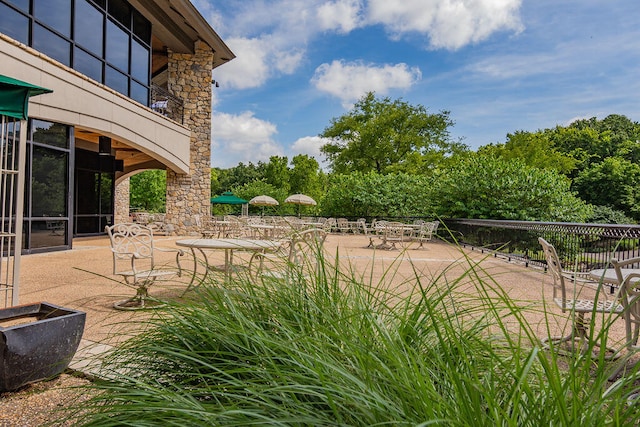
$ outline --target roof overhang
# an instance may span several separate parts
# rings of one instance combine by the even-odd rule
[[[160,39],[168,48],[177,53],[193,53],[196,40],[201,40],[208,44],[214,52],[214,60],[213,69],[235,58],[234,54],[197,10],[189,0],[129,0],[132,6],[142,13],[152,23],[154,35]]]

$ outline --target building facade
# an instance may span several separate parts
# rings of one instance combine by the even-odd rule
[[[0,0],[0,74],[53,90],[50,94],[29,100],[27,172],[25,199],[24,250],[28,252],[71,248],[72,237],[103,233],[105,225],[128,220],[129,176],[148,169],[167,169],[167,219],[178,233],[193,231],[193,215],[209,213],[210,183],[212,70],[234,58],[231,51],[188,0]]]

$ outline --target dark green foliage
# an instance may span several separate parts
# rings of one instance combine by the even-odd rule
[[[548,221],[580,222],[587,218],[591,209],[571,191],[569,179],[553,170],[545,170],[526,165],[522,160],[508,160],[485,155],[466,156],[467,157],[438,175],[434,181],[433,198],[436,202],[437,213],[442,217]]]
[[[166,171],[162,170],[148,170],[132,176],[130,179],[130,207],[135,210],[139,210],[151,212],[164,212],[166,205]]]
[[[420,175],[411,175],[402,173],[383,175],[374,172],[364,173],[355,173],[341,175],[335,174],[330,177],[330,185],[322,206],[322,213],[326,216],[370,217],[395,217],[428,216],[433,214],[433,201],[431,194],[432,180]]]

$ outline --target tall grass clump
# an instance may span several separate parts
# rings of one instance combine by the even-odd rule
[[[511,300],[481,267],[469,260],[467,270],[451,280],[449,273],[427,278],[417,272],[401,286],[390,286],[384,280],[394,275],[393,266],[377,284],[352,268],[338,267],[338,260],[319,254],[318,268],[309,274],[290,274],[287,280],[263,280],[241,275],[230,281],[203,283],[192,299],[157,312],[139,334],[108,356],[91,392],[94,397],[77,409],[75,423],[88,426],[200,426],[211,425],[398,426],[435,425],[468,426],[632,425],[638,418],[637,405],[629,405],[630,380],[608,389],[611,367],[583,354],[564,357],[543,351],[525,318],[527,307]]]

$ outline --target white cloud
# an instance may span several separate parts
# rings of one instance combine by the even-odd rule
[[[312,0],[272,0],[236,2],[223,7],[228,8],[223,15],[211,1],[197,0],[196,4],[224,39],[236,56],[234,60],[215,71],[216,79],[226,87],[240,89],[259,87],[265,84],[271,78],[294,73],[306,58],[307,44],[327,32],[347,34],[355,29],[371,25],[383,25],[394,38],[400,38],[409,33],[423,34],[429,38],[431,47],[438,48],[455,49],[485,39],[495,32],[502,30],[520,31],[522,27],[518,14],[522,0],[334,0],[330,1]]]
[[[369,24],[381,24],[397,38],[401,38],[406,33],[420,33],[429,36],[431,48],[458,49],[468,44],[477,42],[485,39],[495,32],[500,30],[521,31],[523,27],[518,14],[522,0],[369,0],[368,20]]]
[[[362,19],[362,10],[363,6],[361,1],[357,0],[337,0],[319,5],[317,12],[319,29],[327,31],[334,30],[339,33],[346,34],[360,26]]]
[[[247,111],[239,115],[235,115],[217,112],[212,115],[212,166],[226,168],[234,166],[241,162],[246,163],[251,162],[255,164],[259,161],[268,161],[269,157],[276,155],[283,155],[282,147],[275,142],[273,137],[277,132],[276,126],[270,122],[256,118],[252,112]]]
[[[388,64],[383,65],[367,64],[359,62],[334,61],[330,64],[322,64],[316,70],[311,82],[316,88],[339,98],[345,108],[371,90],[383,96],[393,89],[407,89],[421,79],[422,75],[418,67],[410,67],[404,63],[392,65]]]
[[[236,58],[223,66],[214,70],[214,77],[224,88],[241,89],[245,89],[260,86],[266,82],[270,74],[270,68],[268,62],[269,45],[258,39],[251,39],[236,38],[227,40],[227,44],[236,55]]]
[[[291,149],[293,155],[302,154],[306,154],[313,157],[319,161],[325,157],[320,153],[320,148],[324,145],[330,141],[328,139],[317,136],[307,136],[298,139],[292,144]]]

